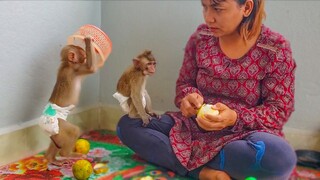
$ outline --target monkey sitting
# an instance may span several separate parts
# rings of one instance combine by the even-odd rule
[[[51,138],[51,142],[45,154],[45,157],[48,162],[57,165],[62,165],[63,161],[59,161],[55,158],[58,153],[63,157],[82,157],[84,155],[73,152],[75,143],[80,135],[80,128],[66,121],[68,115],[78,102],[83,78],[87,75],[93,73],[97,70],[97,61],[93,55],[94,49],[92,45],[92,40],[89,36],[84,39],[85,43],[85,50],[77,46],[71,45],[65,46],[61,51],[61,63],[57,75],[57,79],[52,93],[48,103],[45,108],[39,122],[39,126],[47,132]]]
[[[157,114],[153,112],[151,105],[151,100],[149,95],[145,88],[147,79],[147,77],[154,74],[156,70],[156,61],[153,55],[150,50],[145,50],[145,51],[133,59],[133,63],[122,75],[119,80],[117,84],[117,92],[112,96],[119,101],[121,107],[124,112],[128,113],[130,118],[141,118],[143,122],[143,126],[146,126],[150,121],[152,116],[159,118]]]

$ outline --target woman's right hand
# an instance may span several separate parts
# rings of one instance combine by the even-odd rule
[[[200,108],[204,101],[202,96],[197,93],[192,93],[190,94],[189,94],[182,99],[180,105],[180,111],[181,111],[183,116],[188,117],[190,117],[196,115],[199,108]]]

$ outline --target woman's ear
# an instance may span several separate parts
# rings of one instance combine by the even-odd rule
[[[252,0],[246,0],[245,4],[243,5],[244,7],[244,17],[249,17],[253,9],[254,5],[254,1]]]

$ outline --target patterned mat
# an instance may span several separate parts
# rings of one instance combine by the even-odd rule
[[[179,176],[172,172],[148,163],[141,159],[132,151],[121,143],[115,133],[105,130],[95,130],[97,131],[92,131],[83,135],[82,138],[88,139],[90,143],[90,149],[87,160],[93,165],[99,162],[107,162],[109,170],[105,173],[99,174],[92,173],[89,179],[108,180],[139,180],[152,177],[153,180],[191,180],[187,178]],[[72,167],[73,163],[79,159],[71,159],[59,167],[52,165],[48,165],[44,160],[43,153],[38,154],[4,166],[0,167],[0,179],[9,180],[21,180],[25,179],[32,180],[39,180],[43,179],[56,180],[60,179],[67,180],[73,180]],[[297,167],[290,180],[307,180],[320,179],[320,172],[313,169],[302,167]]]

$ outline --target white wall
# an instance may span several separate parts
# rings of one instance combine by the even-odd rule
[[[200,1],[196,0],[192,1],[185,0],[175,1],[142,1],[4,1],[0,1],[0,54],[0,134],[14,126],[15,127],[31,122],[41,114],[42,109],[49,97],[53,87],[59,62],[59,51],[64,44],[67,36],[76,31],[81,25],[90,23],[99,26],[108,34],[113,42],[113,51],[100,73],[88,77],[84,83],[79,107],[84,107],[101,102],[110,105],[119,105],[112,97],[118,78],[126,67],[131,63],[131,59],[146,48],[151,49],[158,60],[158,72],[150,78],[147,87],[153,101],[155,109],[161,111],[176,110],[173,102],[175,83],[183,56],[183,49],[187,40],[198,24],[203,22],[201,11]],[[320,22],[319,1],[279,1],[266,1],[267,19],[266,24],[285,35],[291,42],[295,58],[298,65],[296,87],[296,109],[287,126],[292,128],[319,131],[320,109],[320,81],[316,78],[320,77],[318,57],[319,57]]]
[[[320,73],[319,69],[320,63],[320,12],[319,10],[320,6],[320,1],[285,1],[287,0],[277,1],[267,1],[267,12],[268,12],[266,24],[287,37],[291,42],[294,57],[297,63],[296,80],[296,110],[287,125],[289,127],[293,127],[299,129],[306,129],[320,132]]]
[[[81,26],[85,24],[93,24],[100,27],[101,19],[101,10],[100,1],[0,1],[0,55],[1,53],[0,64],[0,134],[4,133],[29,123],[40,116],[44,106],[47,102],[52,91],[55,82],[56,74],[60,62],[59,51],[66,42],[66,38],[77,30]],[[79,107],[88,106],[99,102],[99,73],[86,79],[84,84]]]
[[[155,109],[164,111],[171,110],[176,110],[173,101],[175,90],[175,83],[183,57],[183,49],[187,40],[198,24],[203,22],[200,0],[188,1],[177,1],[139,1],[102,1],[102,29],[107,32],[113,42],[113,51],[106,63],[105,67],[101,73],[101,101],[105,104],[118,104],[112,97],[118,79],[125,68],[131,63],[131,59],[146,48],[152,49],[159,63],[157,73],[149,79],[147,87],[148,91],[152,98]],[[320,33],[320,1],[288,1],[282,0],[272,1],[266,0],[267,19],[265,23],[288,38],[291,42],[293,53],[298,66],[296,74],[296,110],[293,114],[289,122],[286,126],[290,128],[301,129],[313,131],[319,131],[320,127],[320,79],[320,71],[318,70],[320,53],[319,47]]]

